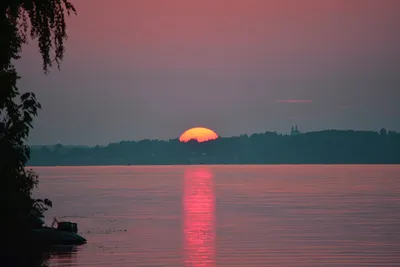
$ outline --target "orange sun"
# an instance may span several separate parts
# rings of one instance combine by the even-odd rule
[[[186,130],[178,139],[182,142],[187,142],[190,140],[196,140],[199,142],[203,142],[211,140],[214,140],[218,138],[218,136],[213,130],[206,128],[200,127],[197,127]]]

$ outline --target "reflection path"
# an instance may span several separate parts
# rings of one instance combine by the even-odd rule
[[[204,266],[210,267],[215,265],[215,228],[214,224],[215,210],[215,202],[213,178],[212,173],[205,167],[193,167],[185,170],[184,185],[184,196],[183,200],[184,212],[184,230],[185,262],[185,266],[191,266],[195,267]]]

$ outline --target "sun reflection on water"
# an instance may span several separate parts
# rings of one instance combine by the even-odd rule
[[[184,230],[185,262],[185,266],[191,266],[195,267],[204,266],[210,267],[215,265],[215,228],[214,224],[215,214],[215,202],[213,176],[209,169],[205,167],[196,167],[185,170],[184,180],[184,196],[183,200],[184,212]]]

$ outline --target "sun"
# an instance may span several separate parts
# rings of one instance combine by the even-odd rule
[[[190,140],[195,140],[198,142],[203,142],[211,140],[214,140],[218,138],[218,135],[212,130],[207,128],[201,127],[195,127],[185,131],[179,138],[179,141],[183,142],[187,142]]]

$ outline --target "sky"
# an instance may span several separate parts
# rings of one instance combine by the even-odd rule
[[[30,144],[102,145],[123,140],[162,139],[176,138],[188,128],[199,126],[211,128],[221,136],[229,136],[269,131],[288,133],[292,125],[298,125],[300,131],[332,129],[378,130],[384,128],[400,131],[400,49],[400,37],[398,33],[400,26],[400,0],[334,0],[330,1],[310,0],[167,0],[71,0],[79,14],[68,18],[66,53],[59,72],[56,67],[46,76],[41,69],[41,59],[34,40],[23,48],[22,58],[15,63],[22,77],[19,84],[21,91],[34,91],[43,107],[36,120],[29,140]]]

